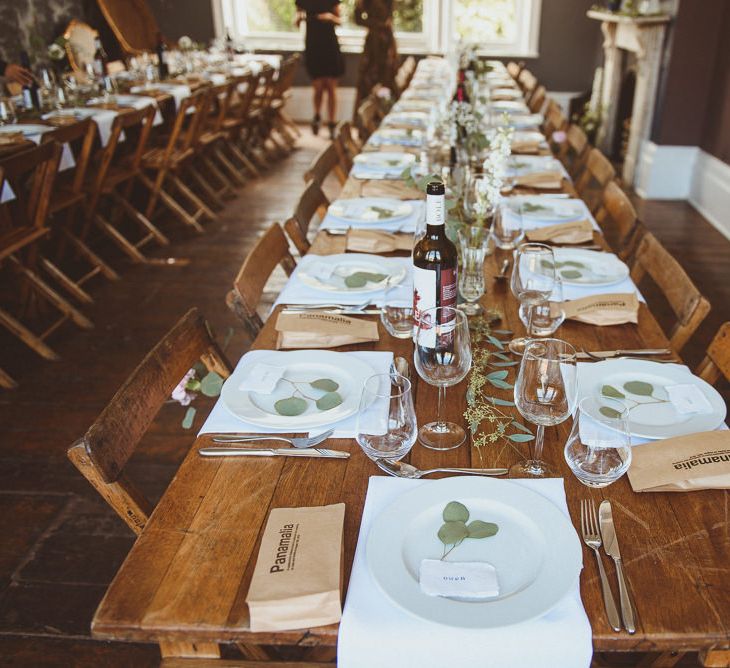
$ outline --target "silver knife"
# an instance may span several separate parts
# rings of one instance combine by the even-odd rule
[[[349,452],[328,449],[314,448],[305,448],[301,449],[291,448],[254,449],[242,448],[204,447],[198,450],[200,455],[206,457],[260,456],[285,456],[311,458],[334,458],[345,459],[351,457]]]
[[[599,524],[605,552],[614,559],[619,586],[622,618],[624,626],[630,634],[635,633],[636,629],[634,611],[629,595],[627,583],[623,570],[623,566],[612,514],[612,507],[610,501],[604,499],[599,506]]]
[[[673,352],[669,349],[663,348],[665,349],[645,349],[623,350],[591,351],[591,355],[608,359],[620,356],[657,356],[668,355]],[[579,359],[591,359],[589,353],[581,352],[575,356]]]
[[[357,310],[338,308],[326,308],[322,309],[317,309],[316,313],[334,315],[347,315],[351,316],[364,315],[377,315],[381,313],[381,309],[377,308],[372,308]],[[283,313],[296,314],[311,313],[314,311],[310,309],[286,308],[281,311]]]

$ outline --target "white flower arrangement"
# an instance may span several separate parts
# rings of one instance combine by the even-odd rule
[[[47,53],[48,57],[52,60],[57,61],[63,60],[66,56],[66,50],[59,44],[54,42],[49,45],[47,49]]]
[[[183,34],[178,40],[178,48],[183,51],[188,51],[193,49],[195,45],[193,41],[189,36]]]

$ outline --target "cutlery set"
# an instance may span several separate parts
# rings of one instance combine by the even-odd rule
[[[629,594],[627,582],[624,574],[618,539],[615,529],[610,501],[604,499],[599,506],[598,518],[596,517],[595,506],[591,500],[583,499],[581,503],[581,532],[584,543],[594,552],[597,562],[600,577],[605,609],[609,623],[615,632],[619,632],[621,628],[621,622],[630,635],[636,632],[635,611]],[[621,612],[620,618],[604,567],[601,555],[599,550],[602,546],[607,555],[614,559],[619,588]]]

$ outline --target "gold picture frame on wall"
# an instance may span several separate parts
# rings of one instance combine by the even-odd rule
[[[107,22],[113,31],[123,50],[127,55],[136,55],[146,52],[151,52],[155,50],[160,29],[152,12],[147,4],[146,0],[96,0]]]

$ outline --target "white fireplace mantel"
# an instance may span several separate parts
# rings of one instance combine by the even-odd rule
[[[623,73],[621,50],[632,52],[636,55],[636,80],[629,138],[623,169],[623,178],[626,184],[633,185],[641,146],[650,134],[656,98],[666,27],[672,17],[665,14],[633,17],[590,9],[587,14],[589,18],[601,21],[601,27],[604,38],[604,69],[600,103],[601,121],[597,137],[597,145],[609,154],[613,145],[616,128],[616,118],[621,81]]]

